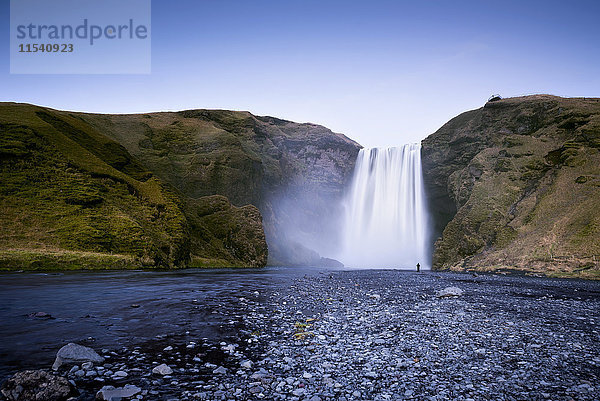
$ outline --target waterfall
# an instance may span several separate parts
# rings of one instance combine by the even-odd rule
[[[344,230],[344,242],[343,251],[339,258],[346,266],[356,268],[390,268],[415,269],[417,262],[424,268],[429,268],[429,256],[427,250],[427,230],[428,220],[424,194],[421,164],[421,144],[409,144],[399,147],[361,149],[358,155],[351,188],[345,203],[346,212]]]

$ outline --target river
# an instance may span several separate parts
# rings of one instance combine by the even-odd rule
[[[2,322],[0,330],[0,378],[17,370],[51,365],[57,350],[68,342],[75,342],[95,349],[129,347],[160,336],[186,335],[192,338],[207,338],[212,340],[227,335],[244,318],[237,305],[240,298],[258,297],[268,289],[285,283],[300,275],[315,273],[314,269],[274,268],[260,269],[181,270],[173,271],[126,271],[39,273],[2,273],[0,283],[0,318]],[[52,318],[29,317],[38,311],[50,314]]]

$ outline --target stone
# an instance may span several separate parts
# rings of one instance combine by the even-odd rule
[[[219,366],[219,367],[213,370],[213,374],[225,374],[227,373],[227,369],[221,366]]]
[[[163,363],[163,364],[156,366],[152,371],[152,373],[156,374],[165,375],[169,375],[173,373],[173,370],[167,365]]]
[[[44,312],[39,311],[41,312],[35,312],[31,313],[28,315],[30,318],[47,319],[53,319],[55,318],[48,313]]]
[[[58,352],[54,363],[52,367],[54,370],[58,370],[61,366],[87,362],[98,363],[104,362],[104,358],[97,354],[93,349],[73,343],[69,343],[61,348]]]
[[[63,377],[53,375],[45,370],[26,370],[15,374],[4,383],[1,392],[9,401],[32,401],[36,400],[53,401],[64,401],[72,394],[73,388],[67,379]]]
[[[128,376],[128,374],[124,371],[119,370],[121,371],[117,371],[111,376],[114,378],[123,378]]]
[[[240,366],[243,368],[247,369],[251,369],[253,364],[252,361],[248,360],[241,362]]]
[[[100,389],[96,394],[96,399],[100,400],[113,401],[119,401],[123,398],[129,398],[134,396],[141,392],[141,388],[134,385],[127,384],[123,387],[105,386]]]
[[[294,396],[299,397],[303,396],[306,390],[303,388],[298,388],[294,390],[293,389],[292,393]]]
[[[463,294],[463,290],[457,287],[447,287],[437,292],[436,295],[438,298],[457,297],[462,295]]]

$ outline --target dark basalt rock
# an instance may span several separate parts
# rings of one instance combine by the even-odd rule
[[[69,382],[66,378],[60,376],[56,376],[44,370],[28,370],[17,373],[7,380],[3,386],[1,392],[10,401],[63,401],[69,398],[73,394],[74,390]]]

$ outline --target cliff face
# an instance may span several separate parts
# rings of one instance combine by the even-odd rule
[[[139,115],[105,115],[77,114],[78,118],[119,142],[148,169],[191,199],[211,195],[224,195],[236,206],[252,204],[260,208],[269,249],[270,264],[301,265],[321,264],[320,254],[335,246],[338,235],[337,222],[341,214],[339,200],[352,172],[360,146],[346,137],[314,124],[300,124],[269,117],[258,117],[249,113],[217,110],[190,110],[176,113],[155,113]]]
[[[504,268],[588,277],[600,276],[599,262],[600,252],[600,99],[567,99],[542,95],[492,101],[480,109],[467,112],[456,117],[422,142],[423,171],[434,220],[437,240],[434,247],[433,266],[437,269],[489,269]]]
[[[122,146],[86,122],[81,113],[62,112],[24,104],[0,103],[0,233],[0,269],[33,268],[114,268],[212,266],[265,266],[267,250],[259,211],[254,206],[233,207],[226,198],[204,197],[190,199],[167,185]]]

